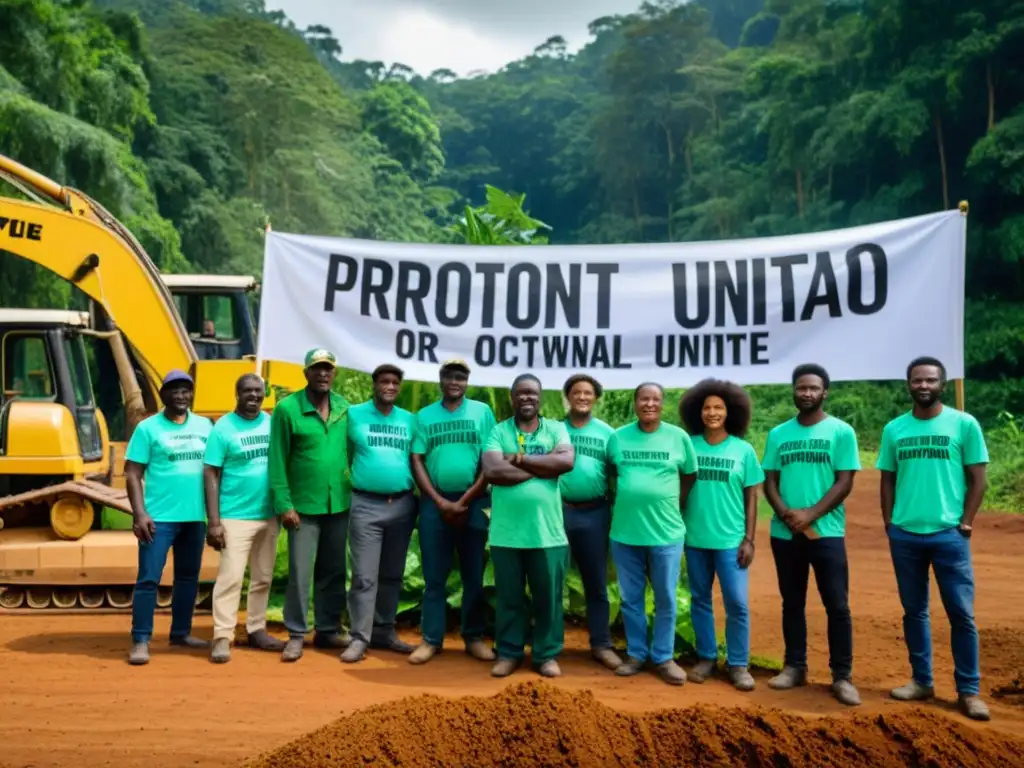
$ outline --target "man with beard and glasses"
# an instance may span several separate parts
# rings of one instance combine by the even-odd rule
[[[569,411],[564,422],[575,451],[575,465],[572,471],[559,477],[564,523],[572,557],[577,564],[583,584],[590,645],[592,657],[611,671],[617,669],[623,662],[613,649],[610,631],[610,605],[607,590],[607,573],[611,519],[608,476],[608,443],[615,429],[593,415],[593,408],[603,391],[599,382],[585,373],[569,377],[562,388],[569,405]]]
[[[403,378],[403,371],[394,365],[384,364],[372,371],[373,395],[371,400],[349,409],[348,441],[351,447],[352,502],[350,540],[353,574],[348,596],[352,643],[340,657],[343,662],[354,663],[363,659],[368,647],[382,648],[409,655],[415,647],[400,640],[396,634],[395,623],[408,549],[418,513],[410,464],[410,453],[415,420],[410,412],[395,405]]]
[[[175,369],[164,377],[159,394],[164,407],[161,411],[143,420],[133,432],[125,453],[125,473],[127,490],[133,513],[133,531],[139,542],[138,573],[132,608],[132,646],[128,661],[134,665],[145,665],[150,659],[149,645],[152,634],[158,587],[169,553],[173,549],[174,571],[170,645],[194,648],[205,648],[209,643],[191,635],[192,624],[206,531],[206,517],[203,493],[203,458],[212,425],[211,419],[191,413],[195,384],[187,373]]]
[[[344,648],[350,639],[341,632],[341,617],[345,606],[346,546],[351,491],[346,476],[348,461],[347,435],[349,402],[331,389],[336,373],[336,357],[325,349],[312,349],[305,355],[304,368],[307,387],[281,399],[274,408],[271,419],[271,437],[268,455],[268,481],[274,510],[287,532],[289,567],[284,609],[284,624],[290,635],[280,658],[287,663],[301,659],[307,626],[310,583],[315,580],[314,646],[324,648]]]
[[[236,383],[236,409],[217,420],[209,437],[204,458],[204,479],[208,527],[207,542],[220,553],[219,570],[213,592],[214,641],[209,658],[215,663],[224,663],[230,660],[243,582],[247,564],[251,572],[246,603],[247,643],[249,647],[280,652],[286,644],[266,632],[266,614],[275,561],[279,526],[269,498],[267,462],[271,417],[261,410],[266,392],[263,380],[255,373],[242,374]]]
[[[986,487],[986,467],[989,457],[982,430],[975,417],[944,405],[940,400],[947,380],[944,365],[931,356],[913,360],[907,368],[908,389],[914,404],[912,410],[892,420],[883,429],[877,466],[881,473],[881,505],[900,597],[904,611],[903,626],[913,680],[891,691],[892,698],[907,701],[927,700],[934,695],[929,604],[929,566],[933,569],[950,627],[959,708],[967,717],[977,720],[990,720],[990,711],[980,697],[979,639],[974,617],[974,581],[970,545],[973,523],[982,503]]]
[[[461,632],[467,653],[482,661],[494,661],[494,652],[484,641],[486,605],[483,582],[488,523],[485,511],[490,502],[480,465],[482,448],[496,422],[490,405],[466,398],[470,368],[464,360],[457,359],[444,362],[440,371],[441,399],[417,412],[411,455],[412,471],[421,492],[419,528],[422,565],[425,583],[421,625],[423,641],[408,659],[413,664],[424,664],[442,650],[447,619],[447,580],[452,567],[453,554],[457,553],[462,587]]]
[[[827,614],[828,636],[833,695],[842,703],[852,707],[860,703],[860,696],[852,682],[853,634],[849,602],[849,573],[845,541],[845,512],[843,503],[852,489],[855,472],[861,470],[856,433],[850,425],[822,410],[831,383],[826,370],[817,364],[800,365],[792,373],[793,398],[799,414],[774,428],[768,435],[762,465],[765,475],[764,494],[775,513],[770,526],[772,548],[783,605],[784,670],[768,682],[773,689],[788,689],[807,684],[807,637],[805,608],[810,568],[814,570],[816,585]]]
[[[573,469],[575,453],[563,422],[540,417],[541,383],[533,374],[522,374],[515,379],[510,391],[514,415],[496,426],[485,444],[482,460],[485,481],[492,484],[492,509],[489,533],[490,553],[493,561],[496,596],[496,641],[498,658],[492,668],[491,676],[506,677],[521,665],[530,625],[526,588],[528,583],[533,617],[532,662],[542,676],[555,677],[562,675],[556,658],[564,647],[563,591],[568,551],[558,478]]]

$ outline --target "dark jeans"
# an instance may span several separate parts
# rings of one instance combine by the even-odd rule
[[[138,572],[132,607],[132,637],[134,642],[149,642],[152,635],[158,587],[170,550],[174,553],[173,574],[171,640],[182,639],[190,634],[198,588],[198,581],[205,544],[206,522],[167,523],[155,522],[155,532],[151,543],[138,542]]]
[[[783,628],[785,647],[785,665],[801,669],[807,668],[807,635],[805,609],[810,568],[813,568],[818,591],[826,611],[831,672],[834,682],[851,679],[853,655],[853,639],[852,620],[848,602],[849,586],[849,571],[844,537],[828,537],[812,540],[801,534],[796,534],[791,541],[772,536],[771,543],[783,605]]]
[[[533,620],[532,661],[538,666],[558,656],[564,648],[563,590],[568,553],[567,546],[546,548],[520,549],[491,546],[490,552],[494,565],[496,600],[496,643],[498,658],[522,660],[529,632],[531,615]]]
[[[605,502],[591,507],[575,508],[563,504],[563,518],[572,558],[579,569],[583,584],[590,646],[592,650],[612,648],[610,630],[610,607],[607,589],[607,576],[611,514],[609,505]]]
[[[311,581],[314,588],[314,624],[316,632],[324,636],[340,633],[342,613],[345,607],[346,555],[346,540],[350,515],[347,511],[342,513],[319,515],[300,515],[300,525],[297,530],[287,529],[289,556],[289,569],[283,613],[284,624],[291,638],[301,638],[308,632],[307,619]]]
[[[960,695],[978,695],[980,690],[979,640],[974,617],[974,581],[969,541],[955,528],[929,535],[913,534],[890,525],[889,536],[890,548],[901,602],[904,610],[903,628],[914,680],[919,684],[928,687],[933,687],[931,635],[929,611],[929,566],[934,570],[941,598],[951,629],[951,641],[956,688]]]
[[[446,523],[432,500],[424,495],[421,502],[421,511],[419,523],[421,560],[425,583],[425,589],[421,622],[421,630],[425,643],[442,649],[447,621],[447,581],[452,568],[453,554],[457,554],[462,585],[461,634],[466,644],[484,637],[487,606],[483,586],[488,520],[483,511],[491,503],[487,495],[474,499],[465,525],[458,527]],[[449,501],[457,501],[463,494],[453,493],[441,493]]]

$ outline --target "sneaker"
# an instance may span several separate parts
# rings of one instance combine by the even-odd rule
[[[281,659],[284,662],[294,662],[301,658],[303,654],[303,649],[304,641],[303,637],[292,637],[287,642],[282,652]]]
[[[923,686],[913,680],[904,686],[895,688],[890,691],[890,696],[894,699],[902,701],[921,701],[929,699],[934,696],[934,688],[929,686]]]
[[[365,656],[368,645],[365,641],[358,639],[353,639],[349,646],[340,656],[340,660],[345,663],[355,663],[361,661]]]
[[[466,643],[466,652],[473,657],[482,661],[495,661],[496,655],[492,648],[490,647],[482,640],[477,639]]]
[[[231,657],[230,640],[226,638],[219,638],[214,641],[211,652],[210,657],[211,662],[216,663],[225,663],[229,661]]]
[[[519,660],[504,658],[499,658],[492,667],[491,672],[491,676],[496,677],[506,677],[516,670],[520,664]]]
[[[622,661],[612,648],[600,648],[592,650],[592,655],[594,659],[610,670],[615,670],[622,665]]]
[[[710,660],[702,659],[690,670],[689,679],[695,683],[699,684],[705,682],[715,671],[716,662]]]
[[[617,676],[633,676],[643,669],[645,662],[636,659],[628,656],[625,661],[614,671]]]
[[[248,634],[247,641],[247,645],[252,648],[269,651],[282,651],[285,646],[285,642],[271,635],[265,630],[258,630]]]
[[[431,660],[441,649],[424,642],[413,651],[408,660],[410,664],[418,665],[423,664]]]
[[[128,658],[129,665],[143,665],[148,663],[150,659],[149,645],[148,642],[137,642],[132,645]]]
[[[964,715],[973,720],[988,721],[991,717],[989,708],[978,695],[962,695],[958,697],[958,704]]]
[[[780,674],[770,679],[768,684],[770,688],[777,690],[785,690],[806,685],[806,670],[788,666],[786,666]]]
[[[861,699],[859,693],[850,680],[845,679],[834,681],[831,687],[832,692],[836,699],[841,703],[848,706],[857,706],[861,704]]]
[[[541,664],[538,669],[539,674],[545,677],[551,678],[560,677],[562,673],[559,665],[556,660],[552,659]]]
[[[686,674],[682,668],[677,665],[675,661],[670,660],[655,666],[654,671],[665,682],[672,685],[682,685],[686,682],[687,678]]]
[[[729,668],[729,677],[730,681],[736,689],[745,692],[752,691],[755,687],[755,681],[753,677],[749,672],[747,667],[734,666]]]

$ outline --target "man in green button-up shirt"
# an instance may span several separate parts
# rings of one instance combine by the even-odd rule
[[[306,388],[287,396],[276,405],[272,414],[268,469],[270,490],[275,511],[287,531],[289,551],[289,571],[284,610],[284,623],[291,636],[282,653],[282,661],[294,661],[302,656],[309,600],[309,585],[315,573],[316,596],[314,645],[326,648],[345,648],[350,639],[341,632],[341,615],[345,606],[346,548],[351,489],[346,475],[347,459],[348,401],[330,389],[336,373],[336,359],[328,350],[313,349],[305,357]]]

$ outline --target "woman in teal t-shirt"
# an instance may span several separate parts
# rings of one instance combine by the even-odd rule
[[[750,398],[742,388],[730,382],[706,379],[688,390],[680,404],[680,419],[692,438],[698,466],[697,480],[684,506],[686,533],[685,553],[691,597],[691,617],[695,633],[698,662],[690,672],[689,679],[699,683],[711,675],[717,666],[718,656],[712,600],[712,589],[716,574],[720,582],[726,613],[726,642],[729,679],[738,690],[753,690],[754,681],[748,670],[750,641],[748,598],[748,567],[754,558],[754,540],[757,510],[757,488],[765,479],[754,448],[743,439],[749,426],[752,408]]]
[[[618,577],[628,657],[615,671],[618,676],[636,675],[649,660],[655,671],[666,682],[679,686],[686,681],[686,675],[673,659],[676,616],[676,589],[679,581],[685,530],[681,507],[696,476],[697,464],[690,438],[680,427],[661,422],[664,394],[660,385],[646,382],[635,389],[634,404],[637,420],[617,430],[608,441],[609,473],[617,478],[610,536],[612,553]],[[645,594],[648,575],[653,588],[655,603],[653,638],[648,644],[648,626],[645,607]]]

